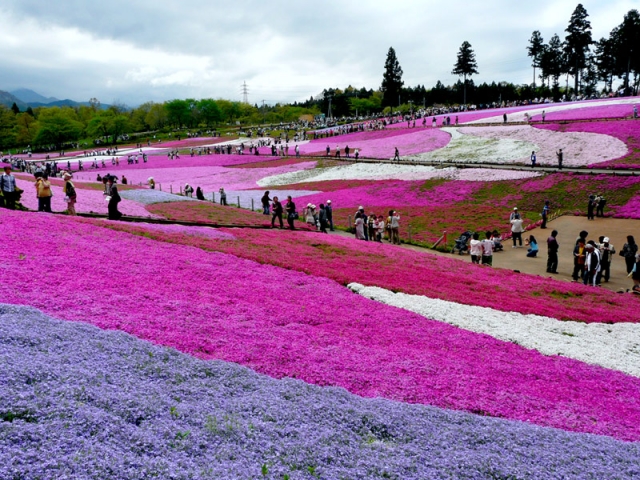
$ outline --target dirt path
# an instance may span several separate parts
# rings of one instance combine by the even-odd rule
[[[521,271],[519,272],[554,278],[559,281],[572,281],[571,275],[573,270],[573,257],[572,253],[576,238],[581,230],[589,231],[588,240],[598,241],[600,235],[608,236],[616,250],[612,263],[611,278],[608,283],[602,283],[603,287],[614,291],[630,288],[633,284],[632,280],[627,277],[624,259],[617,254],[626,242],[626,235],[632,235],[640,242],[640,220],[600,218],[590,221],[584,217],[570,216],[566,215],[548,223],[548,228],[544,230],[537,228],[523,234],[523,240],[533,234],[541,247],[537,258],[526,258],[527,247],[513,249],[511,240],[504,242],[504,252],[495,252],[493,262],[494,268],[500,268]],[[558,275],[546,274],[547,247],[546,240],[553,229],[559,231],[557,239],[560,245]],[[463,261],[470,262],[470,255],[449,254],[410,245],[404,245],[400,248],[405,248],[417,251],[445,256]],[[352,237],[354,235],[343,232],[336,232],[341,235]],[[506,220],[505,230],[510,226]]]

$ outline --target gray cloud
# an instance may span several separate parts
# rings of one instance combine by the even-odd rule
[[[500,0],[446,2],[430,0],[371,1],[365,2],[326,0],[322,2],[241,0],[233,2],[195,0],[166,1],[4,0],[0,8],[0,42],[8,47],[0,50],[0,62],[3,72],[0,89],[29,87],[47,96],[85,100],[94,96],[107,103],[116,99],[130,104],[174,98],[205,97],[240,99],[240,84],[247,80],[251,103],[303,100],[329,86],[378,88],[380,84],[387,50],[393,45],[403,68],[405,84],[432,86],[438,79],[448,84],[458,80],[450,73],[460,44],[468,39],[476,53],[480,72],[475,82],[508,80],[517,83],[531,83],[532,73],[525,49],[532,30],[540,29],[546,41],[555,33],[562,35],[577,1],[545,0],[524,3]],[[634,5],[630,0],[582,1],[589,13],[595,39],[608,34]]]

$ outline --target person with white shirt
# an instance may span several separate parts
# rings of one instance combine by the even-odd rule
[[[474,233],[470,242],[470,249],[471,259],[472,263],[476,264],[480,264],[481,259],[483,254],[482,241],[479,240],[479,233]]]

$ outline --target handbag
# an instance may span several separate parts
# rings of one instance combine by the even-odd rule
[[[65,196],[63,200],[65,203],[69,203],[70,202],[70,198],[67,196]]]
[[[111,199],[112,197],[107,195],[106,197],[105,195],[105,202],[107,202],[111,201]]]

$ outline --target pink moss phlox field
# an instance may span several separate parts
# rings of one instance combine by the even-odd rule
[[[75,206],[77,213],[90,213],[107,214],[107,208],[108,204],[102,191],[93,189],[83,189],[77,188],[77,202]],[[154,216],[145,209],[145,206],[137,202],[129,200],[123,198],[118,205],[119,211],[125,215],[144,217],[150,217]],[[38,200],[33,182],[18,181],[18,185],[25,190],[21,198],[21,203],[27,208],[31,210],[38,210]],[[61,186],[52,185],[51,187],[53,194],[51,205],[52,211],[57,212],[61,212],[67,210],[67,203],[63,201],[65,196]]]
[[[454,181],[435,186],[429,189],[421,190],[420,187],[425,183],[420,181],[403,181],[388,180],[375,182],[375,184],[317,194],[305,197],[300,197],[300,202],[305,203],[309,202],[316,204],[324,203],[327,199],[331,199],[334,208],[343,208],[348,207],[356,209],[360,205],[365,206],[368,212],[369,207],[394,205],[399,206],[430,207],[443,206],[471,199],[474,193],[478,191],[482,185],[482,182],[462,181]],[[317,182],[317,189],[322,190],[322,182]]]
[[[613,215],[615,218],[619,218],[640,219],[640,194],[636,194],[635,196],[631,198],[627,204],[617,209],[616,213]]]
[[[634,151],[640,150],[640,121],[634,120],[614,120],[616,121],[596,122],[580,122],[564,124],[552,124],[536,125],[536,128],[540,128],[554,131],[571,132],[582,132],[603,134],[611,136],[616,138],[627,144],[629,151],[628,155],[619,158],[591,165],[589,166],[600,168],[606,167],[633,168],[640,168],[640,165],[630,165],[620,164],[619,161],[635,154],[640,164],[640,159]]]
[[[634,107],[630,104],[612,104],[610,105],[604,105],[593,107],[586,107],[571,109],[557,111],[545,112],[545,121],[562,121],[583,120],[607,118],[618,118],[631,117]],[[531,116],[532,121],[542,121],[541,114]]]
[[[442,148],[448,144],[451,138],[449,134],[439,129],[416,128],[401,130],[383,130],[368,132],[360,132],[315,140],[300,146],[300,151],[305,154],[324,154],[327,144],[331,148],[332,154],[335,155],[336,146],[340,146],[343,156],[345,146],[349,145],[352,155],[355,148],[359,148],[360,156],[368,158],[390,158],[394,156],[394,150],[396,146],[402,155],[407,155],[423,153]]]
[[[319,385],[337,385],[369,398],[380,396],[412,403],[422,403],[576,431],[606,435],[629,441],[640,441],[640,379],[561,357],[548,357],[520,346],[463,330],[359,297],[333,281],[197,249],[164,243],[96,227],[89,222],[61,217],[44,216],[34,223],[33,214],[1,212],[6,254],[1,267],[11,273],[12,284],[0,283],[3,301],[18,304],[29,304],[59,318],[89,322],[103,328],[123,330],[145,339],[204,358],[214,358],[239,363],[274,377],[294,377]],[[116,268],[95,268],[106,255]],[[55,302],[51,296],[51,288],[55,288]]]

